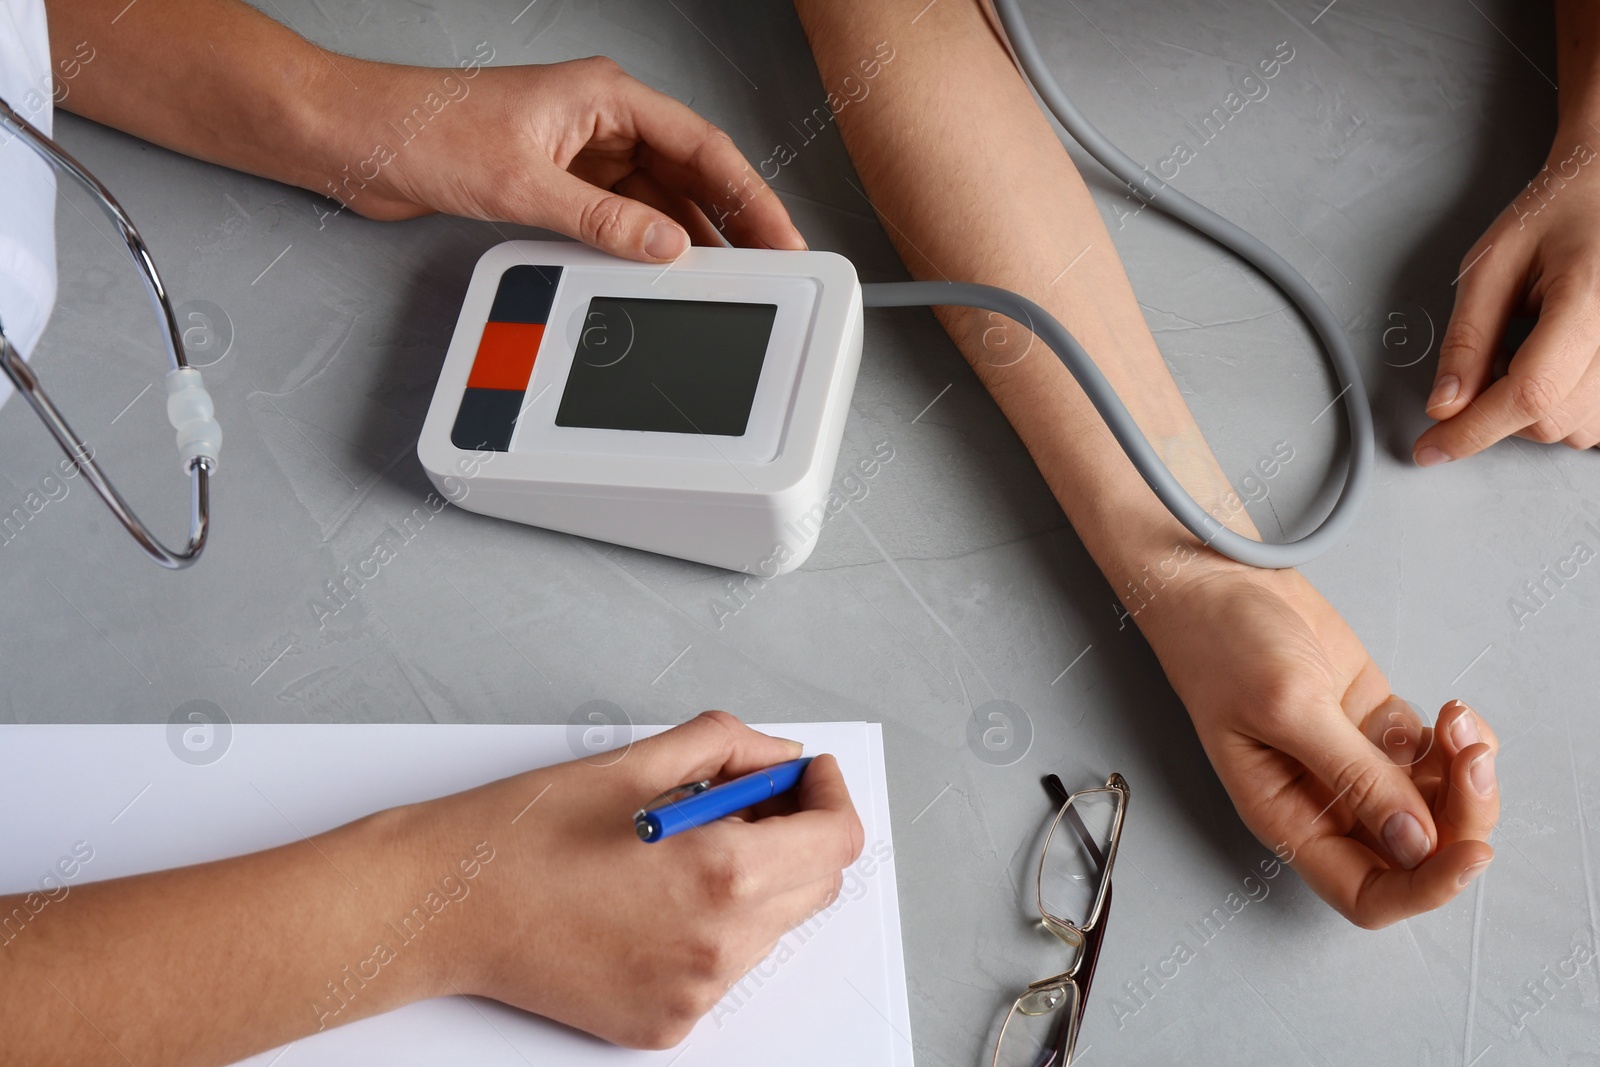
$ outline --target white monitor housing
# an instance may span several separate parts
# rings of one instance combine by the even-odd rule
[[[861,289],[851,262],[833,253],[695,247],[666,268],[625,261],[573,242],[511,241],[486,251],[474,271],[418,444],[419,460],[442,495],[466,510],[768,577],[800,566],[813,550],[839,450],[862,348]]]

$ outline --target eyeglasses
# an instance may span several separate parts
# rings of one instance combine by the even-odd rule
[[[209,528],[209,475],[216,467],[222,432],[214,417],[214,406],[197,369],[188,366],[175,313],[146,246],[124,210],[102,184],[53,141],[0,99],[0,127],[21,139],[58,172],[72,177],[92,195],[123,238],[127,251],[139,269],[152,306],[162,325],[162,337],[173,368],[166,377],[168,416],[175,429],[183,468],[191,480],[190,534],[184,551],[171,551],[147,529],[96,464],[90,447],[73,431],[41,387],[36,375],[14,350],[0,322],[0,368],[22,394],[66,454],[149,558],[168,569],[180,569],[197,561],[205,545]]]
[[[1111,904],[1111,877],[1130,789],[1122,775],[1113,772],[1103,786],[1069,794],[1056,774],[1046,776],[1043,783],[1058,807],[1046,835],[1035,881],[1037,917],[1045,929],[1077,952],[1066,971],[1031,983],[1011,1005],[1000,1030],[991,1059],[991,1067],[1069,1067],[1072,1059]]]

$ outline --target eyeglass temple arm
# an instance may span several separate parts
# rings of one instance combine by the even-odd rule
[[[1051,1058],[1042,1062],[1048,1067],[1071,1067],[1074,1058],[1076,1041],[1080,1034],[1093,978],[1097,966],[1100,947],[1104,929],[1108,922],[1112,889],[1108,884],[1102,921],[1086,934],[1081,958],[1082,975],[1075,973],[1068,979],[1077,986],[1074,1011],[1055,1031],[1052,1042],[1053,1048]]]
[[[1084,964],[1080,971],[1080,980],[1081,989],[1080,1006],[1087,1002],[1089,990],[1095,971],[1105,930],[1108,924],[1114,884],[1108,883],[1101,919],[1092,930],[1086,933],[1084,951],[1085,955]]]
[[[1064,813],[1067,821],[1099,868],[1103,870],[1107,859],[1083,820],[1074,808],[1068,806]],[[1071,797],[1057,774],[1052,773],[1045,776],[1042,780],[1046,790],[1058,806],[1065,805]]]
[[[150,532],[123,499],[93,459],[93,452],[74,432],[40,386],[37,377],[11,346],[0,323],[0,367],[53,435],[70,461],[81,471],[125,529],[152,560],[169,569],[181,569],[193,563],[204,549],[209,529],[209,477],[221,433],[214,420],[212,404],[201,383],[199,372],[188,367],[177,322],[155,264],[131,220],[106,188],[65,151],[0,99],[0,125],[22,138],[36,154],[56,170],[69,175],[90,191],[118,230],[143,280],[148,298],[163,325],[162,338],[174,371],[168,375],[169,417],[179,431],[179,441],[191,479],[190,533],[184,551],[172,551]]]

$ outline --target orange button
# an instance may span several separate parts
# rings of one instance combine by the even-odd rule
[[[526,391],[539,345],[545,328],[544,324],[497,322],[486,322],[466,387]]]

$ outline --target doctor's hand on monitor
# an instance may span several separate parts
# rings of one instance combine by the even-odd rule
[[[694,244],[720,245],[719,233],[738,246],[803,249],[807,246],[780,202],[725,133],[676,100],[635,80],[608,58],[598,56],[546,65],[484,67],[480,61],[495,50],[486,44],[458,67],[441,69],[363,63],[357,76],[379,91],[350,94],[330,81],[326,87],[361,153],[353,167],[340,169],[322,190],[366,217],[399,220],[437,211],[474,218],[521,223],[551,229],[626,259],[666,262]],[[407,140],[413,129],[427,134]]]
[[[724,133],[683,104],[638,82],[607,58],[597,56],[544,65],[505,65],[506,41],[484,40],[451,67],[427,67],[360,60],[318,46],[239,0],[174,0],[125,11],[127,0],[48,0],[52,55],[64,76],[55,96],[60,107],[190,155],[309,189],[335,200],[324,215],[348,211],[375,219],[404,219],[435,212],[548,228],[620,257],[647,262],[671,262],[693,243],[757,247],[803,250],[805,243],[779,200]]]

